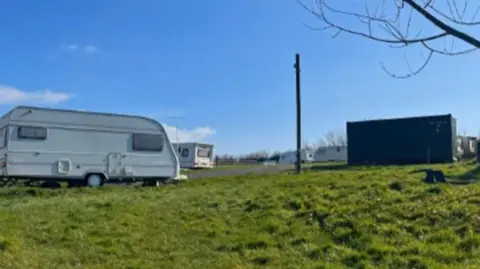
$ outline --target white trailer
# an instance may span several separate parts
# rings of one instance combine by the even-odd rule
[[[150,118],[135,116],[33,107],[20,106],[13,109],[0,119],[0,172],[5,181],[12,179],[22,179],[56,181],[67,181],[69,185],[100,186],[109,181],[143,181],[146,186],[158,185],[163,181],[170,179],[178,178],[180,170],[178,159],[163,127],[160,123]]]
[[[213,168],[214,164],[213,148],[212,144],[189,142],[183,143],[173,143],[173,146],[176,150],[177,155],[180,163],[180,167],[185,169],[206,168]]]
[[[320,147],[316,149],[315,154],[315,161],[318,162],[327,162],[331,161],[346,162],[348,157],[347,150],[347,146],[332,146],[328,147]]]
[[[288,151],[281,154],[280,154],[278,162],[280,164],[292,164],[296,163],[297,158],[296,157],[296,151]],[[301,155],[301,160],[303,163],[308,162],[313,162],[314,160],[314,154],[313,150],[307,149],[302,149],[300,153]]]

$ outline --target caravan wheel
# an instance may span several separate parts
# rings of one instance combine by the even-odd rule
[[[97,174],[91,174],[86,177],[85,185],[89,187],[101,187],[103,184],[103,178],[101,175]]]
[[[148,187],[158,187],[162,185],[164,185],[164,181],[159,179],[145,179],[143,185],[143,186]]]

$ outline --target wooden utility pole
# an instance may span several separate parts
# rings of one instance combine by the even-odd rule
[[[301,105],[300,82],[300,55],[297,53],[295,56],[295,65],[294,63],[296,82],[296,172],[299,173],[301,172],[301,117]]]

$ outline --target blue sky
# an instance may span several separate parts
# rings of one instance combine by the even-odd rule
[[[178,126],[181,140],[199,140],[215,143],[217,153],[245,153],[258,150],[287,150],[295,147],[294,54],[300,52],[302,63],[303,134],[306,141],[314,142],[329,131],[344,132],[345,122],[351,120],[444,113],[451,113],[457,118],[458,131],[477,135],[480,131],[480,119],[476,113],[480,98],[477,54],[452,58],[436,57],[420,75],[407,80],[392,79],[383,72],[379,64],[383,60],[390,70],[405,72],[404,51],[347,35],[332,39],[330,33],[308,30],[301,22],[315,24],[315,20],[292,0],[271,1],[263,0],[200,1],[150,0],[134,1],[128,0],[50,0],[36,1],[19,0],[0,2],[0,113],[18,104],[37,104],[42,106],[147,115],[154,117],[168,126],[169,133],[175,137],[174,126]],[[418,59],[420,52],[413,52],[409,58]]]

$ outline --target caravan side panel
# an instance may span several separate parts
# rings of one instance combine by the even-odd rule
[[[176,170],[167,154],[159,154],[155,152],[135,152],[132,147],[132,134],[128,132],[118,132],[91,130],[83,130],[53,127],[49,127],[46,140],[29,140],[19,138],[18,133],[19,125],[9,127],[10,137],[7,169],[10,176],[43,176],[83,178],[88,172],[98,172],[106,174],[111,178],[132,176],[145,177],[159,177],[163,175],[174,175]],[[61,159],[70,160],[72,165],[68,173],[59,172],[58,163]],[[132,175],[124,172],[125,167],[132,167]],[[112,153],[122,156],[112,161]]]
[[[180,167],[185,169],[189,169],[194,167],[195,149],[195,148],[194,144],[190,143],[174,143],[176,149],[176,153],[178,156]]]
[[[315,161],[320,162],[337,161],[346,162],[347,160],[348,155],[348,151],[346,146],[343,146],[339,147],[322,147],[317,149],[315,153]]]

